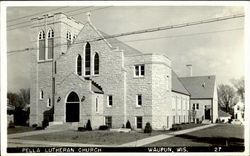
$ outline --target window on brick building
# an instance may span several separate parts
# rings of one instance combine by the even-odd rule
[[[110,128],[112,128],[112,117],[110,116],[106,116],[105,119],[105,125],[109,127]]]
[[[54,71],[56,75],[57,72],[57,64],[55,60],[54,65]]]
[[[107,106],[110,107],[113,105],[113,100],[112,95],[108,95],[107,98]]]
[[[52,99],[48,98],[47,103],[47,107],[51,107],[51,100]]]
[[[100,98],[96,97],[96,113],[100,112],[99,111],[99,99]]]
[[[39,34],[39,60],[45,60],[45,35],[44,31],[41,31]]]
[[[82,59],[80,55],[78,55],[77,60],[77,73],[80,77],[82,74]]]
[[[97,75],[99,74],[99,54],[97,53],[95,53],[94,60],[94,74]]]
[[[138,129],[142,129],[142,116],[137,116],[136,119],[136,128]]]
[[[195,105],[194,103],[192,109],[195,110]]]
[[[44,94],[42,89],[41,91],[40,89],[40,99],[43,99]]]
[[[196,104],[196,109],[199,109],[199,103]]]
[[[48,54],[47,55],[48,59],[53,59],[54,45],[54,33],[52,29],[51,28],[48,32]]]
[[[134,68],[134,76],[137,77],[144,77],[145,73],[145,65],[135,65]]]
[[[85,75],[90,75],[91,73],[91,69],[90,71],[91,65],[91,48],[89,43],[87,42],[86,46],[85,47]]]
[[[68,31],[66,35],[67,43],[67,48],[68,50],[71,44],[71,33],[69,32]]]
[[[142,95],[138,94],[137,96],[136,94],[136,105],[137,107],[141,107],[142,105]]]

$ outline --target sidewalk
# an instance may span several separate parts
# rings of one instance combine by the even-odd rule
[[[30,140],[16,139],[12,139],[15,138],[27,136],[42,134],[57,132],[63,131],[65,130],[46,130],[36,131],[21,133],[14,134],[8,135],[8,147],[40,147],[63,146],[82,147],[137,147],[142,146],[155,142],[173,137],[176,135],[184,134],[187,133],[203,129],[215,126],[217,124],[209,124],[211,125],[207,125],[193,128],[182,130],[176,132],[172,132],[167,134],[163,134],[146,138],[139,140],[127,143],[120,145],[104,145],[84,144],[78,143],[58,142],[44,141],[34,140]]]
[[[207,125],[193,128],[189,129],[182,130],[175,132],[173,132],[166,134],[159,135],[150,137],[143,139],[128,143],[123,144],[118,146],[119,147],[136,147],[145,145],[158,141],[165,139],[167,139],[175,136],[176,135],[184,134],[187,133],[203,129],[215,126],[217,124],[209,124],[211,125]]]

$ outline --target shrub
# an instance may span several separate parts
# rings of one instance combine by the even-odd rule
[[[123,123],[122,128],[125,128],[125,125]]]
[[[42,122],[42,127],[45,128],[49,125],[49,121],[46,119],[45,118]]]
[[[36,130],[43,130],[44,128],[39,126],[34,129]]]
[[[15,128],[14,122],[12,121],[10,121],[8,125],[8,128]]]
[[[177,124],[173,124],[171,129],[169,129],[173,131],[177,130],[181,130],[182,129],[181,125]]]
[[[34,128],[38,126],[37,124],[32,124],[33,129]]]
[[[99,128],[99,130],[106,130],[110,128],[106,125],[101,125]]]
[[[78,131],[83,131],[87,129],[83,127],[78,127]]]
[[[92,131],[91,123],[89,119],[86,125],[86,130],[91,131]]]
[[[129,119],[126,124],[126,128],[130,128],[131,130],[131,125],[129,121]]]
[[[152,128],[149,122],[147,122],[144,130],[144,133],[152,133]]]

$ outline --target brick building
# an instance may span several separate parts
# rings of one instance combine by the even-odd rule
[[[168,129],[175,123],[182,123],[190,121],[190,99],[191,95],[173,71],[171,65],[171,60],[167,57],[163,55],[141,53],[141,52],[125,44],[114,38],[103,39],[107,35],[94,27],[90,20],[83,24],[74,20],[61,13],[57,13],[51,16],[47,16],[32,19],[33,24],[31,30],[32,51],[31,94],[30,117],[30,125],[35,124],[41,125],[42,121],[45,119],[50,121],[50,125],[57,124],[65,124],[79,126],[84,126],[90,119],[92,128],[96,129],[101,125],[107,125],[113,128],[119,128],[126,124],[129,120],[133,129],[138,129],[145,128],[146,121],[150,123],[154,129]]]

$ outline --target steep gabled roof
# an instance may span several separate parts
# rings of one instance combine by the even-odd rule
[[[215,76],[196,76],[194,77],[180,77],[179,79],[185,87],[189,92],[191,94],[191,98],[213,98],[214,94],[215,86]]]
[[[190,95],[190,93],[188,91],[180,81],[176,73],[172,70],[172,91],[184,94],[186,95]]]
[[[124,50],[124,56],[128,56],[133,55],[142,54],[141,52],[134,48],[122,42],[115,38],[108,38],[106,39],[109,44],[113,47],[115,47],[113,48],[117,47],[121,50]],[[103,32],[98,30],[104,37],[105,38],[106,36],[110,36],[109,35]]]
[[[218,112],[218,116],[221,117],[229,117],[233,116],[219,109]]]

